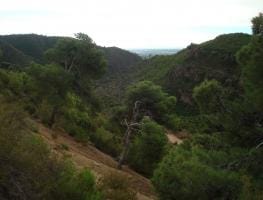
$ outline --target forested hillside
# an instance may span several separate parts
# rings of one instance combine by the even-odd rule
[[[129,75],[135,65],[139,63],[142,59],[137,55],[128,51],[115,47],[97,47],[101,51],[105,58],[107,63],[107,67],[104,75],[95,83],[96,87],[95,92],[103,99],[109,99],[106,101],[102,101],[108,105],[119,103],[122,101],[124,91],[126,86],[130,84],[130,80]],[[62,37],[49,37],[40,35],[32,34],[25,34],[23,35],[10,35],[0,36],[0,49],[2,53],[1,64],[4,67],[8,67],[12,65],[22,67],[27,65],[31,63],[32,61],[37,63],[42,64],[48,63],[45,57],[44,53],[55,45]]]
[[[200,44],[190,44],[187,48],[182,50],[176,54],[172,55],[165,55],[157,56],[135,63],[127,68],[113,72],[104,76],[107,80],[104,85],[108,90],[113,91],[112,95],[108,95],[109,100],[113,97],[117,91],[118,100],[116,100],[115,104],[121,103],[125,95],[125,90],[122,88],[126,88],[131,84],[138,81],[148,80],[160,85],[168,92],[176,96],[180,104],[193,105],[192,93],[193,87],[206,79],[215,79],[221,82],[225,86],[238,88],[238,82],[241,71],[236,61],[235,56],[238,50],[243,46],[249,43],[251,36],[247,34],[239,33],[234,33],[232,34],[220,35],[213,40]]]
[[[1,47],[3,55],[2,56],[2,61],[9,62],[13,64],[24,64],[28,63],[32,61],[43,64],[47,62],[44,55],[45,51],[51,48],[56,44],[58,40],[64,37],[54,37],[32,34],[19,34],[17,35],[4,35],[0,36]],[[116,47],[101,47],[97,46],[104,54],[108,64],[108,68],[107,71],[112,72],[122,70],[123,68],[127,68],[132,65],[141,60],[137,55]]]
[[[107,48],[102,48],[102,50],[108,63],[108,66],[105,74],[96,82],[96,86],[95,91],[98,97],[103,99],[102,103],[106,106],[120,104],[123,100],[123,95],[125,92],[126,86],[130,84],[132,77],[131,76],[131,72],[136,69],[136,65],[143,60],[139,56],[128,51],[115,47],[111,47]]]
[[[199,44],[191,44],[176,54],[167,56],[157,56],[143,60],[137,55],[115,47],[100,47],[86,34],[78,33],[73,37],[49,37],[37,35],[12,35],[0,36],[0,198],[6,200],[40,200],[44,199],[93,200],[131,200],[158,199],[162,200],[189,199],[222,199],[259,200],[263,199],[263,29],[263,13],[251,19],[253,35],[238,33],[221,35],[212,40]],[[104,173],[109,168],[114,174]],[[151,189],[150,179],[156,193]]]

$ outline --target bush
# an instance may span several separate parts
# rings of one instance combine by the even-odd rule
[[[176,115],[169,115],[168,117],[167,115],[166,124],[165,122],[166,127],[175,131],[180,131],[184,128],[183,123],[183,122],[182,118]]]
[[[106,130],[103,128],[98,128],[95,133],[91,134],[91,140],[95,145],[98,148],[104,152],[109,154],[113,156],[118,156],[121,149],[121,141],[114,135],[110,132]]]
[[[223,89],[219,82],[215,80],[209,80],[211,81],[205,80],[200,85],[195,87],[193,91],[193,96],[198,105],[199,108],[201,113],[206,114],[214,114],[221,111],[222,109],[222,103]]]
[[[163,160],[155,172],[152,180],[161,200],[188,199],[200,199],[204,200],[217,199],[237,199],[240,193],[241,187],[241,183],[237,173],[217,168],[213,166],[214,162],[218,164],[227,154],[221,154],[223,153],[209,155],[198,148],[192,151],[185,150],[181,148],[174,148]],[[210,158],[216,159],[212,161],[209,161]]]
[[[102,195],[96,188],[95,178],[91,173],[89,170],[85,169],[79,173],[76,173],[74,169],[67,173],[63,174],[59,181],[55,192],[54,193],[54,199],[73,200],[103,200]]]
[[[53,106],[49,104],[46,100],[42,100],[42,101],[37,107],[36,111],[35,116],[41,120],[45,125],[48,125],[49,121],[50,120],[53,107]]]
[[[166,137],[164,129],[159,125],[155,122],[151,120],[148,118],[144,118],[142,121],[142,125],[141,129],[136,137],[134,142],[131,146],[130,153],[129,151],[128,161],[130,165],[131,166],[139,172],[144,174],[148,176],[151,176],[153,171],[154,170],[164,154],[165,150],[165,147],[167,143],[167,137]]]
[[[159,122],[164,122],[164,116],[169,114],[173,112],[175,109],[176,101],[176,97],[172,96],[170,96],[166,93],[163,91],[161,87],[149,81],[142,81],[132,86],[128,89],[127,98],[128,109],[132,110],[136,101],[140,101],[141,103],[141,110],[143,110],[147,113],[143,113],[141,114],[148,115],[149,115]]]
[[[101,181],[100,182],[100,189],[101,189],[105,199],[110,200],[137,200],[136,193],[136,192],[131,189],[130,186],[130,182],[127,177],[119,173],[115,173],[110,173],[103,177]]]
[[[57,199],[72,200],[101,200],[100,194],[96,188],[94,177],[90,173],[89,171],[85,171],[79,174],[71,163],[59,158],[52,154],[47,146],[38,135],[33,134],[27,127],[26,120],[27,116],[17,104],[11,105],[1,100],[0,103],[0,184],[0,199],[30,199],[37,200],[48,199],[53,200]]]
[[[211,132],[211,127],[208,126],[212,123],[210,123],[210,118],[209,121],[206,117],[206,116],[201,115],[187,116],[180,116],[173,114],[166,116],[166,121],[165,123],[166,127],[175,131],[179,131],[186,130],[190,133],[192,134],[199,133],[204,133]]]
[[[65,103],[62,110],[62,114],[59,119],[57,123],[59,127],[60,126],[63,127],[71,136],[75,137],[78,141],[82,142],[86,142],[89,140],[92,127],[92,121],[90,115],[90,111],[88,107],[84,104],[80,98],[80,97],[73,93],[68,93],[67,96]]]
[[[120,125],[118,125],[116,121],[115,121],[111,118],[103,113],[99,113],[93,118],[91,122],[93,129],[91,134],[90,135],[90,139],[98,149],[102,150],[102,151],[115,157],[118,156],[121,150],[121,141],[123,132],[120,129]]]
[[[242,68],[242,74],[241,79],[247,98],[253,103],[255,108],[260,111],[262,111],[263,107],[263,84],[262,80],[263,72],[262,68],[263,62],[263,37],[261,32],[261,35],[253,36],[251,41],[248,45],[243,47],[237,54],[237,59],[239,63]],[[262,17],[261,15],[261,19],[262,21]]]

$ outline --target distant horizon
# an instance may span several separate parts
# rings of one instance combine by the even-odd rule
[[[164,50],[179,50],[183,48],[179,48],[175,47],[176,48],[130,48],[125,50],[156,50],[154,49],[159,50],[161,50],[159,49]]]
[[[155,49],[132,49],[128,50],[128,51],[136,54],[144,58],[147,58],[152,57],[158,55],[170,55],[175,54],[181,50],[182,49],[176,48],[170,48],[172,49],[167,48],[161,49],[163,48],[157,48],[159,49],[153,48]]]
[[[262,0],[202,0],[198,1],[194,0],[135,0],[131,1],[127,0],[74,0],[63,1],[63,5],[60,0],[47,0],[43,1],[39,0],[10,0],[1,2],[0,13],[0,23],[2,28],[0,34],[4,35],[14,33],[32,33],[41,34],[49,36],[65,36],[73,37],[74,33],[81,32],[88,34],[98,45],[107,47],[116,46],[123,49],[146,48],[183,48],[192,43],[200,43],[212,39],[218,35],[236,32],[250,33],[251,22],[251,18],[262,12]]]
[[[118,46],[114,45],[110,46],[107,46],[99,44],[95,41],[93,42],[97,43],[95,44],[101,47],[105,47],[109,48],[114,47],[119,48],[130,51],[131,50],[180,50],[185,48],[191,44],[194,42],[192,42],[190,43],[185,46],[181,47],[146,47],[139,47],[125,48]],[[0,34],[0,36],[17,35],[36,35],[48,37],[69,37],[74,38],[74,36],[75,32],[72,36],[58,35],[49,35],[38,33],[12,33],[8,34]],[[207,41],[214,39],[218,36],[226,34],[230,34],[239,33],[247,34],[251,35],[251,33],[245,32],[233,32],[229,33],[224,33],[217,35],[216,36],[211,38],[207,38],[207,39],[203,41],[198,43],[193,43],[196,44],[200,44]]]
[[[111,48],[112,47],[120,48],[126,50],[146,50],[161,49],[165,49],[169,50],[169,49],[173,50],[174,49],[178,49],[178,50],[186,47],[167,47],[169,48],[162,47],[144,48],[143,47],[139,48],[122,48],[118,46],[114,45],[116,46],[103,46],[96,43],[96,41],[93,41],[97,44],[96,45],[103,47]],[[69,37],[74,38],[74,36],[70,36],[56,35],[49,35],[34,33],[12,33],[8,34],[0,34],[0,36],[4,36],[17,35],[36,35],[48,37]]]

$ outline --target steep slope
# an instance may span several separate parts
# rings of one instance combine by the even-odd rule
[[[53,47],[59,38],[60,37],[49,37],[41,35],[31,34],[20,34],[16,35],[8,35],[0,36],[0,40],[4,41],[10,45],[11,45],[16,49],[23,53],[25,55],[29,56],[33,60],[36,62],[40,63],[44,63],[44,59],[43,54],[46,50]]]
[[[35,62],[39,62],[43,63],[45,61],[43,55],[46,50],[53,47],[59,39],[64,37],[56,37],[48,36],[33,34],[16,34],[14,35],[1,35],[0,38],[1,43],[5,43],[6,44],[34,60]],[[104,54],[109,66],[109,72],[113,72],[121,70],[128,67],[141,60],[141,58],[137,55],[128,51],[115,47],[103,47],[97,46]]]
[[[239,83],[240,69],[236,61],[235,55],[238,50],[249,42],[251,36],[244,34],[229,34],[220,36],[211,41],[206,42],[199,45],[191,45],[183,52],[184,56],[183,61],[175,63],[177,64],[169,70],[165,77],[166,80],[165,85],[166,87],[171,93],[176,95],[182,102],[190,104],[192,103],[192,91],[194,86],[206,79],[215,79],[221,82],[225,87],[234,88],[239,88]]]
[[[149,59],[142,60],[135,65],[128,65],[124,68],[113,68],[117,71],[109,71],[102,79],[97,82],[97,92],[101,98],[104,94],[104,103],[106,100],[106,105],[110,106],[118,104],[122,102],[127,87],[133,83],[143,80],[150,80],[162,86],[168,92],[178,98],[178,105],[183,104],[189,106],[193,105],[192,96],[192,91],[195,86],[206,79],[216,79],[222,83],[226,87],[238,89],[239,83],[240,69],[236,61],[235,56],[236,52],[250,41],[251,35],[240,33],[229,34],[221,35],[212,40],[199,44],[193,44],[173,55],[169,55],[155,56]],[[113,95],[116,98],[112,98]]]
[[[142,61],[141,57],[135,54],[125,50],[115,47],[111,47],[107,48],[101,48],[104,53],[105,57],[108,62],[108,68],[106,72],[103,77],[96,82],[96,91],[97,95],[101,98],[106,105],[112,105],[121,103],[124,91],[127,85],[128,85],[132,82],[132,78],[133,70],[136,70],[137,64]]]
[[[239,33],[220,35],[213,40],[198,45],[192,44],[185,49],[174,55],[160,56],[156,56],[150,59],[143,60],[137,55],[115,47],[99,47],[104,54],[108,64],[108,68],[106,74],[94,84],[96,88],[95,92],[100,99],[108,106],[118,105],[122,103],[124,94],[128,86],[133,83],[142,80],[150,80],[161,85],[170,93],[177,96],[179,103],[192,105],[192,91],[193,87],[201,82],[205,79],[218,79],[225,87],[238,87],[238,83],[240,71],[235,60],[235,54],[242,46],[247,44],[250,39],[250,35]],[[32,61],[43,63],[44,61],[43,54],[47,49],[52,47],[60,37],[50,37],[32,34],[27,34],[23,35],[14,35],[0,36],[0,45],[4,54],[1,61],[9,62],[16,64],[25,65]]]
[[[240,69],[236,61],[235,56],[236,52],[250,41],[251,36],[247,34],[237,33],[221,35],[210,41],[200,44],[191,44],[186,48],[174,55],[166,56],[156,56],[139,64],[133,75],[135,81],[142,80],[150,80],[163,86],[170,94],[175,95],[178,99],[178,104],[184,104],[191,105],[193,104],[192,97],[192,91],[195,86],[206,79],[215,79],[221,82],[224,87],[239,89],[239,83]]]
[[[131,187],[136,191],[139,200],[147,200],[156,199],[150,180],[149,180],[135,172],[125,166],[122,171],[117,170],[117,162],[111,157],[103,153],[90,144],[84,145],[77,142],[71,137],[67,134],[63,132],[58,130],[54,131],[47,128],[41,124],[38,124],[39,132],[44,140],[50,147],[53,151],[59,155],[65,155],[71,159],[76,166],[81,169],[86,167],[90,169],[95,173],[98,178],[111,172],[116,173],[120,173],[129,178],[131,183]]]
[[[11,63],[14,65],[18,65],[23,66],[29,63],[32,58],[28,56],[27,56],[22,52],[15,48],[11,45],[5,42],[0,40],[0,55],[1,67],[8,67],[10,64]]]
[[[141,61],[141,59],[138,55],[125,50],[121,49],[117,47],[101,47],[101,49],[104,53],[105,57],[108,62],[108,70],[107,70],[109,74],[113,73],[117,73],[121,71],[125,72],[126,71],[133,65],[140,61]]]

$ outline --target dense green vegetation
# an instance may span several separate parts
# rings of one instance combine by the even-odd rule
[[[14,35],[0,36],[0,40],[9,45],[13,48],[22,53],[31,59],[32,59],[37,62],[43,63],[45,60],[43,56],[43,52],[54,46],[59,38],[57,37],[48,37],[40,35],[32,34],[21,34],[17,35]],[[13,60],[9,62],[13,63],[15,61]]]
[[[37,134],[32,132],[34,129],[26,113],[22,110],[18,104],[8,103],[1,97],[0,118],[1,125],[0,130],[0,175],[0,199],[33,199],[37,200],[44,199],[82,199],[97,200],[102,199],[102,196],[95,185],[95,180],[92,174],[87,169],[79,173],[68,160],[60,159],[53,155]]]
[[[89,199],[93,200],[104,199],[136,199],[136,194],[130,189],[127,180],[117,174],[111,174],[97,185],[93,176],[89,170],[78,172],[67,159],[59,158],[52,154],[34,130],[33,123],[37,120],[53,129],[61,128],[81,143],[92,143],[101,150],[119,159],[119,155],[124,155],[124,162],[141,174],[150,177],[161,200],[190,199],[263,199],[263,192],[263,95],[263,52],[262,13],[252,19],[252,35],[237,33],[218,36],[213,40],[198,45],[193,43],[173,56],[157,56],[142,61],[138,56],[115,47],[109,48],[98,47],[89,36],[82,33],[76,34],[76,38],[64,38],[33,35],[13,35],[0,37],[0,158],[0,199]],[[167,130],[186,132],[187,138],[179,145],[169,144],[166,134]]]
[[[137,64],[141,62],[142,59],[137,55],[125,50],[114,47],[107,48],[100,48],[103,52],[108,64],[105,74],[101,78],[96,81],[95,86],[95,93],[97,97],[101,99],[102,104],[106,112],[109,107],[119,105],[123,103],[125,94],[126,87],[130,84],[133,77],[132,71],[137,69]]]
[[[263,171],[262,166],[262,141],[263,137],[262,120],[261,94],[262,86],[260,82],[262,79],[262,61],[263,55],[262,34],[257,35],[253,35],[249,44],[238,51],[237,56],[240,68],[241,76],[237,77],[243,81],[241,87],[245,88],[245,93],[237,88],[234,89],[239,94],[233,97],[233,89],[215,80],[205,80],[201,84],[196,86],[193,91],[193,97],[197,104],[201,118],[200,119],[205,125],[205,129],[194,134],[192,138],[178,147],[171,148],[170,153],[165,156],[158,168],[155,172],[153,178],[153,182],[159,194],[161,199],[169,200],[170,199],[262,199],[263,195],[262,190]]]
[[[166,93],[163,91],[161,87],[149,81],[143,81],[136,84],[135,84],[128,88],[127,96],[127,100],[126,105],[127,103],[128,110],[132,110],[135,101],[140,101],[140,114],[144,116],[149,116],[157,121],[162,122],[164,122],[168,115],[174,112],[175,111],[176,99],[174,96],[170,96]]]
[[[135,191],[131,190],[130,186],[130,182],[128,178],[123,175],[119,173],[109,173],[100,181],[99,186],[102,189],[105,199],[112,200],[137,200],[136,194]]]
[[[129,156],[128,160],[131,166],[139,172],[140,172],[148,176],[152,176],[152,174],[157,165],[160,161],[162,158],[165,152],[165,147],[167,143],[167,138],[165,134],[165,132],[162,127],[155,122],[150,120],[149,118],[146,118],[142,120],[142,125],[141,129],[135,139],[130,150]]]
[[[262,45],[263,47],[263,40],[261,35],[259,36],[254,36],[250,44],[242,48],[242,49],[238,54],[238,60],[240,64],[243,68],[242,75],[241,79],[242,79],[245,91],[247,96],[254,104],[257,108],[257,109],[262,110],[263,108],[263,82],[262,78],[263,72],[262,66],[263,64],[263,60],[262,56],[263,52]],[[262,14],[261,17],[263,18]]]

